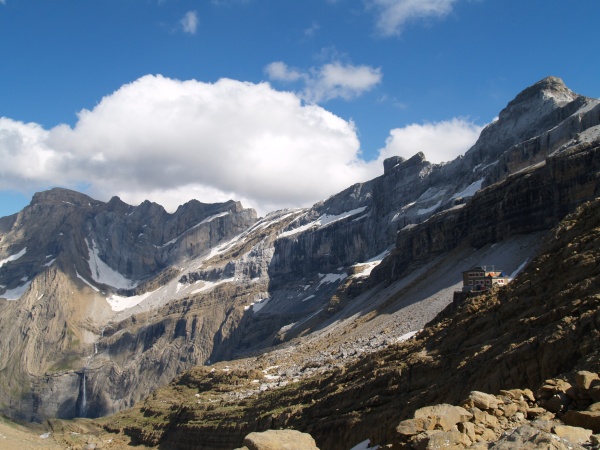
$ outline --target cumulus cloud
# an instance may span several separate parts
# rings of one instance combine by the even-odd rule
[[[452,160],[462,154],[474,144],[483,128],[465,119],[457,118],[451,120],[421,124],[411,124],[404,127],[391,130],[385,146],[380,152],[378,161],[382,162],[385,158],[396,155],[409,158],[422,150],[430,162],[438,163]]]
[[[274,90],[268,83],[255,84],[226,79],[213,83],[174,80],[160,76],[147,75],[101,99],[94,109],[80,111],[76,126],[60,125],[47,131],[39,125],[0,117],[0,189],[27,193],[54,186],[78,188],[87,185],[86,193],[103,201],[117,194],[128,203],[137,204],[146,199],[158,202],[171,210],[193,198],[206,202],[217,202],[233,199],[255,208],[262,214],[278,208],[308,206],[359,182],[366,181],[382,173],[382,159],[395,154],[409,157],[421,150],[433,161],[447,160],[468,149],[475,140],[480,127],[460,119],[423,125],[412,125],[392,131],[377,161],[366,162],[360,158],[360,145],[354,125],[315,104],[306,104],[294,93]]]
[[[255,84],[223,79],[211,84],[194,81],[179,81],[157,76],[144,76],[101,100],[94,109],[81,111],[75,126],[60,125],[48,131],[35,124],[25,124],[7,119],[0,121],[0,157],[2,161],[2,189],[24,189],[51,185],[74,186],[87,181],[90,186],[88,193],[104,200],[117,193],[126,201],[136,202],[161,192],[170,208],[199,195],[202,201],[222,201],[230,198],[246,200],[249,205],[259,208],[309,205],[358,181],[366,180],[369,174],[358,158],[359,144],[354,125],[315,105],[305,105],[294,93],[276,91],[266,83]]]
[[[368,0],[368,5],[375,9],[376,13],[376,25],[379,32],[384,36],[399,35],[406,23],[412,20],[430,18],[442,18],[448,15],[452,10],[453,5],[458,0]]]
[[[381,82],[383,76],[380,68],[375,68],[364,65],[357,66],[336,61],[329,63],[317,68],[312,68],[304,72],[298,69],[291,68],[281,61],[266,65],[265,71],[270,80],[288,82],[303,81],[304,87],[298,94],[308,102],[317,103],[337,98],[348,100],[355,98],[370,90]]]
[[[180,24],[184,33],[192,35],[196,33],[199,21],[198,17],[198,13],[195,11],[188,11],[181,20]]]

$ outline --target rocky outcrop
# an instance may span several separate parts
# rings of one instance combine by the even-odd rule
[[[547,405],[546,396],[549,386],[554,386],[553,391],[561,393],[565,398],[581,399],[589,395],[587,389],[574,388],[563,380],[547,380],[536,398],[531,390],[514,389],[501,391],[498,396],[476,391],[471,392],[466,400],[462,402],[462,407],[443,404],[420,408],[415,411],[414,418],[401,421],[396,430],[398,437],[390,447],[412,449],[433,449],[451,446],[456,449],[477,448],[493,449],[497,450],[518,448],[531,449],[583,449],[591,446],[595,448],[600,442],[600,435],[593,435],[598,432],[592,420],[587,418],[595,417],[593,404],[586,412],[571,408],[564,414],[556,414],[540,405]]]

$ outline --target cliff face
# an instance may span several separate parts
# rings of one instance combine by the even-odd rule
[[[433,216],[423,224],[405,228],[398,233],[395,249],[390,257],[373,271],[371,282],[391,282],[405,275],[411,266],[428,261],[463,244],[476,248],[502,241],[514,235],[546,230],[584,201],[600,195],[600,184],[597,177],[600,172],[600,142],[576,145],[546,159],[542,163],[516,174],[476,194],[471,201]]]
[[[578,205],[598,195],[598,140],[600,136],[600,102],[572,93],[559,79],[547,78],[519,94],[482,133],[477,143],[462,157],[445,164],[430,164],[422,152],[407,160],[395,156],[385,161],[383,175],[369,182],[357,184],[309,208],[274,212],[261,219],[235,201],[208,205],[193,200],[169,215],[161,206],[147,201],[134,208],[115,197],[105,204],[73,191],[56,189],[36,194],[30,205],[17,215],[0,219],[0,387],[0,411],[13,416],[37,421],[47,417],[100,416],[130,406],[190,367],[261,353],[275,344],[307,342],[306,361],[316,353],[338,360],[387,343],[386,334],[418,330],[450,301],[445,294],[456,286],[456,272],[491,258],[510,273],[533,254],[540,236]],[[433,269],[437,274],[435,281],[427,278]]]
[[[287,427],[311,433],[320,449],[349,448],[369,438],[371,443],[400,445],[401,436],[396,429],[401,420],[410,418],[419,407],[439,403],[459,404],[474,390],[496,393],[503,389],[543,389],[540,398],[547,399],[553,385],[544,384],[545,379],[558,377],[553,386],[571,386],[563,380],[573,380],[575,371],[600,372],[600,267],[597,263],[600,253],[600,199],[582,205],[574,214],[568,216],[546,236],[541,250],[512,283],[505,287],[467,299],[461,304],[448,307],[414,338],[373,353],[351,364],[263,393],[252,391],[253,379],[264,377],[266,360],[261,359],[212,368],[197,368],[183,375],[169,386],[159,390],[136,408],[117,415],[104,422],[106,429],[130,435],[136,443],[175,449],[203,448],[220,449],[236,448],[248,432]],[[585,409],[592,401],[591,397],[577,396],[571,407]],[[525,404],[525,412],[542,413]]]
[[[119,307],[117,292],[134,293],[137,286],[152,285],[154,276],[163,281],[174,278],[175,272],[163,269],[181,263],[249,227],[256,220],[254,210],[244,210],[236,203],[205,205],[198,202],[190,202],[171,215],[158,205],[147,202],[134,208],[114,198],[108,203],[98,202],[82,194],[62,189],[55,189],[35,195],[30,205],[15,217],[0,238],[0,246],[5,254],[10,255],[0,267],[0,284],[8,301],[1,301],[0,332],[3,347],[0,358],[0,373],[3,386],[0,402],[3,411],[12,416],[32,420],[55,416],[64,417],[103,413],[114,410],[115,406],[100,402],[99,406],[87,407],[82,387],[87,380],[86,390],[92,391],[91,378],[87,370],[99,349],[98,342]],[[118,398],[126,385],[123,380],[123,365],[107,365],[106,370],[111,373],[116,404],[128,405],[140,396],[134,392]],[[154,376],[164,382],[170,380],[181,367],[169,361],[166,368],[155,367]],[[153,337],[143,333],[138,339],[151,347]],[[187,367],[198,362],[197,355],[191,355]],[[112,297],[118,300],[111,305],[106,299]],[[141,387],[147,393],[150,387]]]

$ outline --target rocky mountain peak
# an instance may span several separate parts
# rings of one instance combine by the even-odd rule
[[[30,206],[41,204],[48,204],[67,203],[79,206],[99,203],[97,201],[86,195],[66,188],[52,188],[52,189],[36,193],[33,197]]]
[[[578,98],[580,96],[569,89],[560,78],[551,76],[539,81],[525,89],[516,96],[499,115],[500,120],[508,120],[511,116],[527,114],[531,116],[530,120],[548,114],[554,109],[562,107]]]
[[[113,196],[109,201],[106,206],[108,211],[118,212],[122,212],[123,213],[129,209],[131,205],[129,205],[124,202],[117,196]]]

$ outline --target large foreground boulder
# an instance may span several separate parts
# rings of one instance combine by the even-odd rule
[[[310,434],[304,433],[294,430],[269,430],[264,432],[254,432],[247,435],[243,442],[244,446],[240,450],[319,450],[315,441]]]

